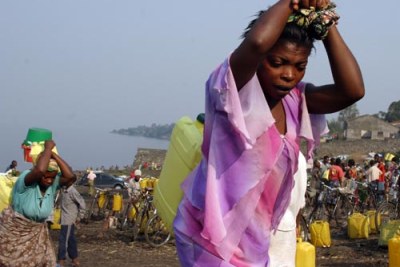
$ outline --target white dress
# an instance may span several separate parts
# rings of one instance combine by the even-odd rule
[[[304,155],[300,152],[299,154],[298,169],[294,176],[295,185],[292,190],[290,203],[286,211],[283,216],[276,232],[272,233],[269,250],[270,263],[269,267],[295,267],[296,241],[296,217],[299,211],[305,204],[305,195],[307,183],[307,171],[306,173],[307,164]]]

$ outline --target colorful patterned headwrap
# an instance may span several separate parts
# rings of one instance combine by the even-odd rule
[[[309,9],[301,9],[290,15],[288,19],[288,23],[294,23],[301,27],[306,29],[311,36],[317,40],[323,40],[328,34],[329,28],[337,23],[340,17],[335,11],[336,5],[332,2],[325,8],[320,10],[315,10],[314,6]]]
[[[47,171],[51,172],[55,171],[59,172],[60,169],[59,168],[58,164],[54,159],[50,159],[48,166]]]
[[[51,172],[55,171],[60,172],[60,169],[58,163],[52,158],[50,158],[49,163],[47,169],[47,171]],[[36,161],[32,162],[34,167],[37,163],[39,158],[42,154],[40,153],[38,156]]]

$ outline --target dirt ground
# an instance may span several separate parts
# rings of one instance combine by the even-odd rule
[[[109,229],[103,237],[99,237],[102,227],[102,221],[95,221],[88,224],[82,224],[77,232],[78,245],[80,262],[82,267],[93,267],[97,266],[108,267],[142,267],[140,266],[156,267],[167,266],[176,267],[180,266],[176,253],[174,242],[172,241],[162,247],[156,248],[151,247],[143,238],[139,238],[139,240],[131,243],[129,234],[113,229]],[[59,231],[55,230],[51,230],[51,235],[57,250],[58,235]]]
[[[84,267],[94,267],[98,266],[105,267],[156,267],[160,266],[172,267],[176,267],[180,266],[177,255],[173,238],[168,244],[158,248],[155,248],[146,243],[144,237],[139,237],[139,240],[130,243],[131,237],[129,233],[120,231],[115,229],[109,229],[104,236],[98,237],[102,230],[103,221],[92,221],[87,224],[80,224],[80,229],[77,230],[77,235],[81,266]],[[378,240],[379,236],[376,234],[371,234],[368,239],[363,239],[351,240],[347,237],[347,233],[346,229],[335,228],[334,224],[331,227],[331,234],[332,244],[330,248],[317,248],[316,267],[379,267],[388,266],[388,249],[378,247]],[[50,230],[53,241],[57,252],[59,230]],[[77,186],[77,188],[88,202],[87,188]]]
[[[80,256],[81,266],[86,267],[102,266],[103,267],[157,267],[159,266],[176,267],[180,266],[177,256],[173,239],[167,244],[158,248],[154,248],[147,244],[143,237],[138,240],[138,241],[131,243],[129,234],[113,229],[109,229],[103,237],[99,237],[102,227],[102,221],[95,221],[88,224],[82,224],[77,232],[78,245]],[[330,248],[317,248],[317,253],[316,266],[343,267],[373,267],[388,266],[388,252],[387,248],[378,248],[378,235],[374,234],[367,239],[349,240],[344,229],[331,228],[331,232],[332,244]],[[52,238],[57,248],[58,230],[50,230]]]

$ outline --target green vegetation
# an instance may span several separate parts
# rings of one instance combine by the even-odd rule
[[[172,132],[173,128],[175,125],[174,123],[161,125],[153,123],[151,126],[146,126],[142,125],[137,127],[131,127],[126,129],[112,130],[111,133],[134,136],[140,136],[165,140],[169,140]]]
[[[385,118],[388,122],[391,122],[395,121],[400,120],[400,101],[396,101],[398,102],[392,102],[389,107],[387,112]]]

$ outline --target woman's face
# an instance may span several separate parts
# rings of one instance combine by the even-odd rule
[[[260,65],[257,74],[265,94],[268,100],[273,100],[278,101],[288,94],[292,88],[294,88],[297,83],[301,81],[305,74],[305,72],[311,50],[311,48],[287,41],[278,41],[274,47],[267,53],[266,57]]]
[[[47,188],[53,184],[56,176],[57,175],[57,171],[49,172],[48,170],[43,177],[41,179],[40,184],[42,187]]]

